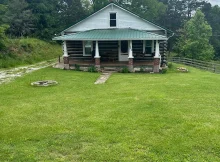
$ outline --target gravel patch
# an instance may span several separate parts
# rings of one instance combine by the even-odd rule
[[[6,70],[0,70],[0,84],[7,83],[13,80],[18,77],[22,77],[24,75],[40,69],[45,68],[51,66],[52,66],[56,63],[53,61],[49,61],[51,62],[45,61],[47,62],[42,62],[32,65],[25,66],[21,67],[14,68]]]

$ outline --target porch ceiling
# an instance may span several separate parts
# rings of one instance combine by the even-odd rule
[[[160,35],[153,33],[140,30],[133,29],[129,28],[130,29],[98,29],[81,32],[72,34],[65,35],[57,37],[54,37],[53,40],[95,40],[99,41],[122,40],[167,40],[167,37],[162,35]]]

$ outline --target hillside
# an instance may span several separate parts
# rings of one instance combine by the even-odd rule
[[[49,43],[38,39],[32,38],[23,38],[19,39],[11,39],[7,40],[6,45],[6,47],[4,51],[0,51],[0,68],[5,68],[17,66],[19,65],[30,64],[51,59],[56,58],[60,55],[62,55],[62,50],[60,45],[53,43]]]

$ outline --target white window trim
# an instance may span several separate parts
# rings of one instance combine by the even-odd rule
[[[85,42],[87,41],[83,41],[83,56],[92,56],[93,44],[92,40],[91,42],[91,54],[86,54],[85,51]]]
[[[109,12],[109,24],[110,28],[114,28],[117,28],[118,24],[118,16],[117,12]],[[112,27],[110,25],[111,18],[110,20],[110,14],[111,14],[114,13],[116,14],[116,26],[112,26]]]
[[[143,43],[143,48],[144,54],[146,51],[146,47],[151,47],[151,52],[153,47],[152,46],[152,41],[153,41],[155,40],[151,40],[151,45],[149,46],[145,46],[148,44],[145,42],[150,40],[144,40]],[[146,53],[147,54],[152,54],[150,53]]]

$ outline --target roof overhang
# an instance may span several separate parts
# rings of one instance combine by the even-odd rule
[[[102,41],[106,41],[125,40],[168,40],[168,38],[166,36],[153,33],[140,30],[133,29],[129,28],[130,29],[100,29],[90,30],[82,32],[65,35],[60,36],[58,37],[54,37],[53,40],[61,40],[65,41],[70,40],[87,41],[85,40]]]

